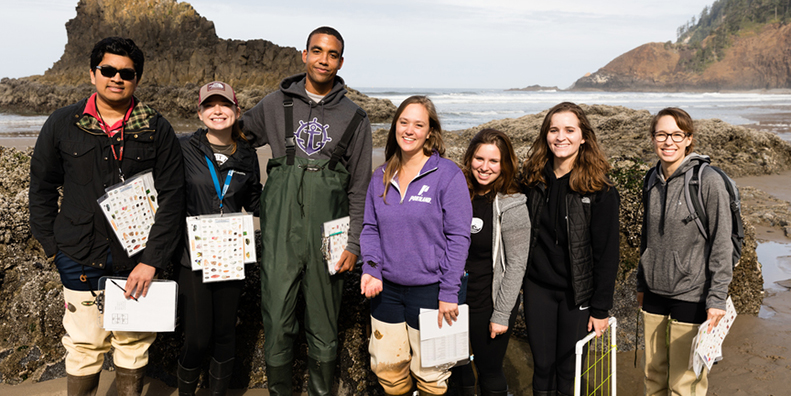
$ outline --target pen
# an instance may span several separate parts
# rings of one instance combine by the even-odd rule
[[[125,289],[122,287],[117,283],[113,280],[111,279],[110,281],[125,293]],[[129,296],[136,301],[138,301],[138,299],[133,296]]]

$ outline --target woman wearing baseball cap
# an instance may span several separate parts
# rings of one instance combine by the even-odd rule
[[[201,87],[198,100],[198,116],[205,126],[193,133],[180,137],[185,169],[186,215],[191,216],[241,212],[242,208],[257,215],[261,190],[260,171],[256,151],[246,140],[239,126],[238,119],[241,113],[235,93],[231,86],[216,80]],[[209,371],[211,395],[224,395],[230,382],[234,362],[237,309],[244,280],[238,280],[204,283],[201,271],[192,271],[189,252],[185,246],[180,262],[176,269],[181,305],[181,322],[184,327],[184,342],[179,359],[177,372],[179,395],[194,395],[203,364],[207,355],[211,356]]]

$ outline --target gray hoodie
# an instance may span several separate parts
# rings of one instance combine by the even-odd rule
[[[286,78],[281,82],[279,90],[268,95],[242,116],[244,132],[254,147],[269,145],[272,151],[273,158],[285,156],[285,118],[283,102],[287,95],[293,99],[293,127],[297,145],[296,156],[311,159],[329,159],[355,113],[358,106],[345,96],[344,81],[336,75],[333,89],[318,103],[313,102],[308,96],[305,89],[305,73]],[[372,170],[372,138],[370,121],[366,116],[360,124],[346,151],[340,162],[351,175],[348,190],[350,225],[347,249],[360,257],[359,237],[361,229],[366,193]]]
[[[498,194],[494,200],[493,221],[494,229],[492,234],[493,242],[492,254],[493,264],[493,278],[492,293],[494,308],[490,321],[505,326],[509,325],[509,317],[518,297],[522,284],[528,256],[531,224],[526,204],[526,198],[524,194],[502,195]]]
[[[657,176],[653,185],[649,187],[649,213],[644,214],[640,261],[637,274],[638,291],[649,291],[655,294],[687,302],[706,302],[706,308],[725,309],[728,287],[732,277],[732,244],[730,239],[732,223],[729,205],[729,196],[723,180],[713,169],[705,168],[701,177],[701,189],[704,206],[709,218],[708,231],[711,239],[708,243],[694,222],[687,220],[691,213],[684,198],[684,175],[687,170],[702,162],[710,162],[709,157],[693,153],[688,155],[678,169],[665,181],[660,164],[656,166]]]

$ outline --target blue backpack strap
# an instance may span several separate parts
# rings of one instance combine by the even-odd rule
[[[293,99],[286,97],[283,102],[285,117],[285,141],[287,161],[287,165],[294,165],[295,149],[295,143],[293,125]]]
[[[703,171],[708,164],[704,162],[688,170],[685,174],[685,178],[684,183],[685,187],[684,192],[686,204],[691,214],[684,221],[685,224],[694,221],[704,237],[708,240],[707,224],[708,226],[708,218],[704,206],[700,184]]]

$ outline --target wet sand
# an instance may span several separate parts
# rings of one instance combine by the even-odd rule
[[[791,373],[791,291],[767,292],[762,311],[770,312],[770,317],[764,318],[742,315],[737,318],[723,346],[724,359],[713,367],[709,377],[709,395],[786,395],[791,394],[786,383]],[[638,352],[638,367],[634,368],[634,351],[618,353],[617,383],[619,395],[638,395],[643,393],[642,376],[642,351]],[[736,180],[738,186],[752,186],[791,203],[791,170],[778,175],[741,178]],[[37,383],[26,382],[15,386],[0,384],[0,394],[12,396],[66,395],[66,378]],[[143,394],[154,396],[177,395],[177,390],[156,379],[147,378]],[[509,383],[514,392],[521,389],[529,389],[530,380],[524,372],[520,375],[506,367]],[[791,239],[787,238],[778,230],[762,227],[757,230],[758,240],[791,243]],[[532,365],[521,357],[519,351],[528,346],[513,342],[506,366]],[[114,372],[103,372],[98,395],[115,395]],[[35,144],[35,138],[0,138],[0,146],[16,147],[22,149]],[[230,390],[228,395],[269,395],[266,389]],[[258,152],[262,170],[271,154],[269,148],[260,148]],[[382,163],[382,149],[374,151],[374,167]],[[201,389],[197,395],[208,395],[208,389]],[[514,395],[529,395],[530,391],[522,391]]]

